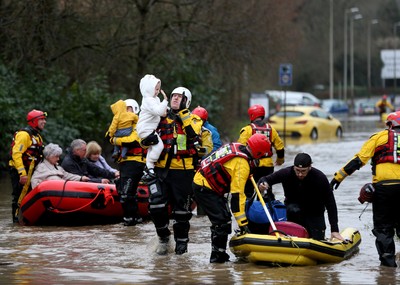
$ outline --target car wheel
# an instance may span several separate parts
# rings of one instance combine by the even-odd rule
[[[311,139],[316,140],[318,137],[318,132],[316,128],[313,128],[310,135]]]
[[[342,138],[343,134],[343,131],[341,127],[338,127],[336,131],[336,137],[341,138]]]

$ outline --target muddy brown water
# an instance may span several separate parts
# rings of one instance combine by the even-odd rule
[[[149,222],[133,227],[125,227],[121,224],[75,227],[25,227],[12,224],[10,211],[11,189],[8,174],[1,176],[0,185],[0,283],[9,284],[400,284],[400,269],[380,267],[372,233],[371,206],[359,217],[365,206],[356,201],[360,187],[371,180],[369,164],[345,180],[335,192],[339,213],[339,228],[354,227],[361,231],[362,239],[358,253],[349,259],[339,263],[304,267],[271,267],[238,261],[228,249],[232,261],[224,264],[210,264],[210,224],[207,217],[194,215],[191,222],[189,252],[181,256],[174,255],[172,244],[169,255],[159,256],[154,253],[157,240],[153,224]],[[313,166],[323,171],[330,180],[335,172],[357,152],[365,140],[374,132],[382,128],[375,117],[355,117],[343,122],[344,128],[344,138],[329,140],[321,139],[315,142],[308,140],[286,140],[286,161],[284,166],[290,165],[298,152],[307,152],[312,156]],[[283,200],[281,186],[274,186],[274,191],[277,198]],[[400,252],[400,242],[396,239],[397,252]]]

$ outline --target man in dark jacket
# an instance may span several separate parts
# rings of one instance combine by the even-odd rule
[[[331,227],[331,238],[343,239],[339,233],[336,202],[328,180],[324,173],[315,168],[311,167],[312,161],[310,156],[305,153],[298,153],[295,158],[293,166],[287,167],[279,170],[267,176],[262,177],[259,181],[260,190],[265,190],[277,183],[282,183],[285,197],[285,203],[287,211],[287,217],[288,221],[295,222],[305,227],[310,235],[313,239],[321,240],[325,239],[325,232],[326,226],[324,216],[325,209],[327,210],[329,222]]]
[[[79,175],[83,176],[87,176],[90,178],[89,182],[108,184],[111,180],[119,177],[119,171],[115,172],[115,173],[99,167],[92,163],[85,157],[86,151],[86,142],[81,139],[76,139],[71,142],[70,150],[63,160],[61,166],[68,172]]]

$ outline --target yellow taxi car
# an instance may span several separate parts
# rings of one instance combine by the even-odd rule
[[[332,116],[332,115],[319,107],[311,106],[288,106],[281,109],[280,111],[269,118],[269,122],[276,130],[280,136],[295,137],[309,137],[314,140],[318,139],[318,137],[331,137],[335,136],[340,138],[343,134],[342,126],[340,121]]]

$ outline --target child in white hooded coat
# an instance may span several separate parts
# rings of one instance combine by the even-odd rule
[[[163,90],[161,90],[161,80],[153,75],[147,74],[140,80],[140,90],[143,98],[142,99],[141,110],[136,128],[138,135],[141,139],[141,143],[144,147],[148,147],[146,158],[146,165],[145,174],[143,178],[145,180],[151,180],[155,178],[154,165],[159,158],[164,146],[162,141],[156,132],[161,116],[166,116],[168,102],[168,98]],[[161,102],[157,94],[162,93],[164,100]]]

